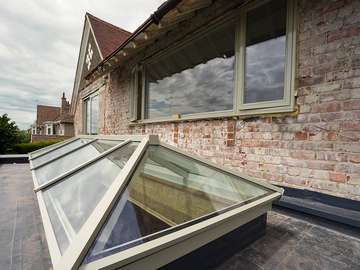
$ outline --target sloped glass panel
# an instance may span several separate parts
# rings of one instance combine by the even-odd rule
[[[234,208],[248,203],[274,192],[266,188],[233,175],[204,164],[189,157],[185,156],[161,146],[149,146],[145,154],[126,188],[121,195],[109,218],[101,230],[85,258],[84,264],[118,252],[194,224]]]
[[[61,145],[62,144],[66,143],[67,142],[66,140],[61,142],[58,144],[59,143],[55,143],[46,147],[40,149],[35,152],[33,152],[30,154],[31,158],[34,158],[50,150],[51,149],[52,149]]]
[[[65,252],[71,241],[81,228],[111,185],[137,147],[138,143],[129,143],[87,167],[68,177],[64,180],[55,185],[50,187],[43,192],[44,200],[61,253]]]
[[[89,139],[78,139],[74,141],[67,144],[48,153],[33,160],[32,159],[32,164],[33,166],[37,166],[47,161],[70,151],[80,146],[89,142],[91,140]]]
[[[103,140],[97,140],[85,146],[74,152],[72,152],[56,160],[37,169],[35,172],[39,185],[43,184],[65,172],[66,172],[92,159],[107,150],[122,142],[123,141]]]

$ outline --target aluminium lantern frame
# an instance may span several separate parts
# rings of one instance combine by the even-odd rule
[[[54,270],[72,270],[79,269],[83,270],[102,269],[156,269],[173,261],[212,241],[269,211],[273,201],[281,197],[283,190],[263,181],[223,167],[164,143],[160,142],[158,136],[154,135],[82,135],[33,152],[28,155],[34,184],[34,188],[38,201],[49,250]],[[228,208],[223,209],[219,214],[189,225],[159,237],[108,256],[82,265],[84,259],[97,236],[109,217],[119,198],[129,182],[146,151],[150,145],[160,146],[184,156],[211,168],[216,169],[271,191],[264,196],[246,203],[240,203]],[[138,143],[137,147],[96,206],[79,231],[71,240],[70,244],[62,255],[45,202],[43,192],[72,175],[84,169],[114,151],[132,142]],[[40,184],[35,173],[36,169],[50,163],[55,160],[62,158],[84,146],[84,144],[36,166],[32,165],[35,160],[79,139],[89,139],[85,146],[97,140],[103,140],[120,141],[116,145],[85,162],[44,183]]]

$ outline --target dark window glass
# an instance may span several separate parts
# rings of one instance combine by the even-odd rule
[[[85,125],[86,123],[86,134],[96,134],[98,133],[99,113],[99,97],[100,96],[96,95],[85,100],[86,118]]]
[[[91,134],[97,134],[98,132],[99,113],[99,112],[99,95],[95,96],[91,99]]]
[[[219,28],[215,31],[202,37],[146,66],[146,95],[145,118],[149,118],[168,117],[174,114],[189,114],[218,111],[233,110],[234,76],[234,67],[235,59],[234,55],[235,37],[235,25],[231,24]]]
[[[281,100],[284,96],[285,51],[286,39],[286,0],[276,0],[252,10],[247,13],[246,32],[245,74],[244,103],[250,103],[266,101]]]

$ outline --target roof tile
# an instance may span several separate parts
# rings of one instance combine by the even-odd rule
[[[88,13],[87,14],[90,21],[96,40],[98,45],[104,59],[108,56],[120,46],[131,34],[131,33],[119,27],[115,26],[96,17]]]

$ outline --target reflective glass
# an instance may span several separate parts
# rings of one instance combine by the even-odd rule
[[[98,132],[99,114],[99,96],[97,95],[91,98],[91,134],[97,134]]]
[[[33,160],[32,159],[32,164],[33,166],[37,166],[47,161],[66,153],[80,146],[89,142],[91,140],[89,139],[78,139],[74,141],[67,144],[48,153]]]
[[[91,134],[91,99],[89,98],[85,101],[86,113],[86,134]]]
[[[267,101],[282,100],[284,96],[285,57],[286,37],[286,0],[277,0],[268,3],[248,12],[247,15],[246,38],[245,67],[245,80],[244,103],[250,103]]]
[[[188,114],[232,110],[233,106],[234,78],[234,69],[235,59],[234,55],[235,41],[235,23],[229,25],[223,26],[193,41],[180,49],[176,49],[169,55],[164,56],[151,63],[146,66],[146,93],[145,116],[147,118],[169,117],[175,114]]]
[[[50,150],[51,149],[52,149],[59,146],[59,144],[52,144],[54,145],[47,146],[49,147],[45,147],[41,149],[40,149],[34,153],[31,153],[31,158],[34,158]],[[67,141],[62,141],[60,144],[62,144],[66,142]]]
[[[204,164],[200,162],[160,146],[149,146],[144,156],[105,224],[97,237],[85,259],[85,263],[107,256],[153,239],[168,233],[191,225],[219,214],[225,211],[260,198],[272,192],[261,186]]]
[[[64,180],[45,190],[43,194],[47,210],[62,254],[64,253],[72,239],[76,235],[111,185],[130,157],[139,143],[131,143],[122,147],[96,162],[89,166],[68,177]]]
[[[37,180],[40,185],[62,174],[67,172],[76,167],[94,158],[105,151],[118,144],[122,142],[122,141],[97,140],[83,147],[76,151],[64,156],[48,164],[37,169],[35,173]]]

